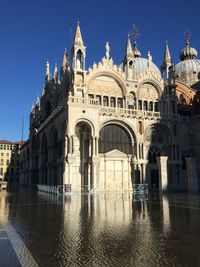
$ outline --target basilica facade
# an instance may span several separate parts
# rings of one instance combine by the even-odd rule
[[[30,115],[30,131],[29,138],[21,148],[20,160],[21,164],[20,177],[20,183],[52,186],[63,185],[72,192],[89,191],[132,191],[133,184],[140,184],[147,183],[151,188],[163,190],[183,190],[198,191],[199,183],[198,178],[200,154],[195,142],[200,143],[198,135],[198,128],[200,124],[198,108],[198,91],[200,87],[200,62],[197,58],[197,51],[191,47],[188,40],[180,55],[181,62],[175,65],[172,63],[167,42],[165,48],[164,59],[161,70],[153,63],[149,50],[146,58],[142,57],[135,40],[132,46],[129,35],[127,42],[124,58],[119,66],[115,64],[110,55],[110,47],[108,41],[105,46],[105,55],[101,61],[86,70],[86,49],[78,22],[71,53],[71,65],[65,49],[60,75],[55,64],[54,73],[51,77],[48,61],[46,67],[46,80],[41,97],[32,107]],[[163,73],[167,74],[165,80]]]

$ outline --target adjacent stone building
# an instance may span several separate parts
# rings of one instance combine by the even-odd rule
[[[65,51],[59,77],[56,64],[53,76],[51,78],[49,63],[47,61],[46,81],[41,97],[32,108],[30,116],[30,133],[28,141],[22,146],[20,160],[21,160],[20,183],[46,185],[67,185],[71,191],[91,190],[102,191],[117,191],[132,190],[132,184],[147,183],[154,188],[159,188],[164,191],[171,189],[187,190],[189,184],[191,192],[198,189],[196,158],[200,159],[200,154],[193,144],[194,138],[198,138],[198,127],[199,117],[193,112],[200,81],[200,61],[196,59],[197,51],[189,46],[189,40],[180,55],[181,62],[176,65],[172,63],[167,43],[161,70],[152,62],[152,56],[148,50],[147,58],[142,57],[135,40],[133,48],[129,35],[126,47],[124,58],[118,67],[110,56],[110,47],[108,41],[105,45],[106,52],[102,60],[86,70],[86,50],[78,23],[71,53],[72,64],[68,61],[67,51]],[[166,79],[162,76],[166,71]],[[193,125],[194,116],[196,121]]]
[[[0,181],[6,181],[10,183],[14,183],[19,182],[19,154],[20,148],[23,143],[23,141],[17,142],[13,142],[6,140],[0,140]]]

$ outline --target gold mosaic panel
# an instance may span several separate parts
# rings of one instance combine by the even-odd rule
[[[116,97],[122,97],[122,92],[121,88],[117,82],[113,79],[107,76],[100,76],[91,81],[89,88],[89,93],[92,93],[96,95],[106,95]]]

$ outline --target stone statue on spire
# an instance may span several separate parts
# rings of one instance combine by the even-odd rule
[[[105,49],[106,47],[106,59],[109,59],[109,53],[110,51],[109,42],[106,42]]]

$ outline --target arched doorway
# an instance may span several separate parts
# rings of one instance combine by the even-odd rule
[[[132,162],[134,141],[133,136],[129,130],[118,123],[108,123],[100,130],[99,147],[100,162],[99,179],[99,183],[100,189],[108,191],[118,191],[128,189],[126,190],[131,190],[134,177],[134,173],[132,168],[133,166]]]
[[[146,156],[147,160],[148,160],[147,169],[147,181],[150,186],[154,189],[159,189],[159,177],[157,161],[157,157],[164,156],[168,156],[168,153],[170,149],[171,143],[171,137],[168,129],[162,125],[158,124],[153,124],[146,130],[145,135]]]
[[[93,151],[92,138],[92,133],[91,126],[86,122],[82,121],[77,123],[75,127],[74,148],[74,154],[76,157],[76,164],[78,167],[78,172],[76,176],[76,177],[81,180],[77,181],[75,186],[77,186],[81,185],[81,190],[86,192],[90,190],[91,189],[93,185],[92,164],[92,155]]]

